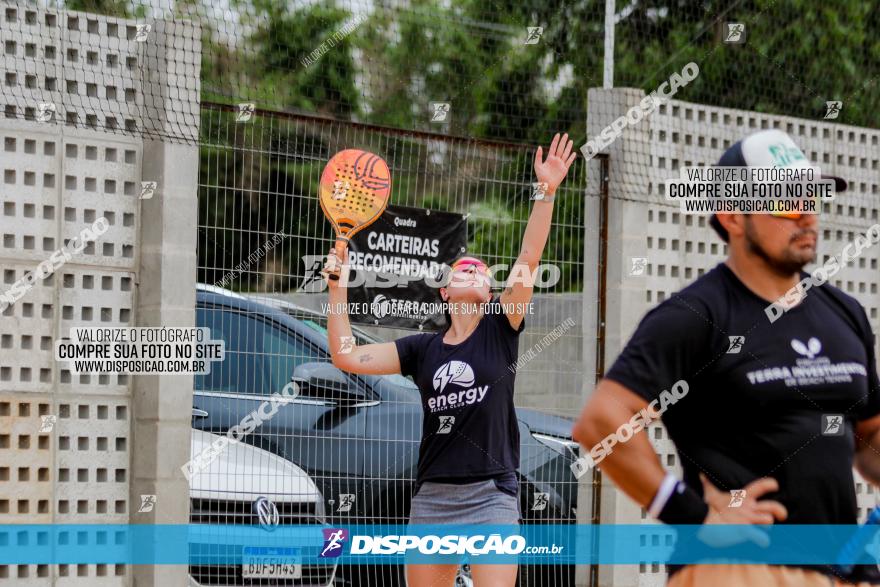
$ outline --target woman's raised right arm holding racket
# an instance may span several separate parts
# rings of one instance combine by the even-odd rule
[[[391,176],[387,163],[379,156],[369,152],[355,149],[346,149],[333,156],[323,170],[319,188],[319,199],[323,212],[334,228],[337,238],[323,271],[329,289],[328,342],[333,364],[344,371],[361,374],[383,374],[400,373],[400,364],[396,346],[393,342],[358,346],[352,335],[347,308],[347,244],[351,237],[377,220],[386,209],[391,190]]]
[[[328,341],[333,364],[344,371],[359,374],[383,374],[400,373],[401,369],[396,345],[392,342],[371,344],[358,346],[352,334],[347,308],[347,294],[348,252],[344,242],[338,240],[328,256],[328,262],[324,269],[329,291],[330,311],[328,317]],[[353,342],[351,346],[343,344],[344,337]],[[332,276],[339,278],[334,280]]]

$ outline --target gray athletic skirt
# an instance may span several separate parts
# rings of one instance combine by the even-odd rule
[[[412,501],[409,524],[492,524],[515,525],[520,524],[519,499],[500,490],[493,478],[487,480],[464,484],[454,484],[426,481],[422,483]]]

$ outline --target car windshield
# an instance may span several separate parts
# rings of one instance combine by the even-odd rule
[[[411,379],[395,373],[379,376],[388,380],[393,384],[413,389],[417,389],[417,387]],[[358,345],[365,344],[372,344],[384,342],[365,333],[357,329],[352,329],[352,333],[356,340]],[[325,326],[312,319],[302,318],[301,321],[306,325],[315,331],[325,336],[327,335],[327,330]]]

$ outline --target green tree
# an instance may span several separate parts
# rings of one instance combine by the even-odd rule
[[[244,36],[238,58],[243,70],[244,86],[236,89],[243,95],[264,107],[292,111],[301,110],[346,119],[356,116],[360,110],[360,94],[355,83],[356,69],[352,53],[355,31],[348,35],[334,35],[356,17],[350,12],[321,4],[315,4],[302,9],[290,10],[290,3],[279,0],[258,0],[242,11],[243,29],[251,31]],[[314,63],[302,62],[315,50],[327,50]],[[223,79],[218,79],[219,88],[228,85]],[[235,5],[242,6],[242,2],[236,0]]]
[[[92,13],[107,16],[126,18],[142,15],[145,13],[146,7],[126,0],[65,0],[64,5],[67,9]]]
[[[353,119],[391,127],[530,145],[545,144],[555,131],[569,132],[577,144],[585,140],[587,89],[602,86],[605,1],[521,0],[452,0],[441,5],[430,0],[413,0],[404,5],[375,2],[365,23],[307,68],[300,61],[355,16],[326,2],[294,10],[280,0],[236,1],[241,17],[240,38],[234,47],[211,40],[203,66],[203,96],[226,101],[252,99],[267,108],[315,113],[343,120]],[[614,81],[617,87],[637,87],[649,92],[692,59],[700,65],[701,75],[678,94],[681,100],[816,119],[823,117],[827,100],[844,101],[840,121],[871,127],[880,97],[874,83],[880,76],[879,16],[865,2],[842,0],[831,6],[812,0],[744,0],[734,5],[720,0],[632,0],[617,2]],[[395,137],[379,133],[389,157],[402,162],[394,181],[398,203],[470,212],[469,231],[473,253],[508,257],[513,254],[529,209],[526,187],[531,180],[529,155],[500,148],[476,150],[449,140],[439,155],[423,137]],[[339,144],[339,125],[293,131],[264,125],[260,144],[243,132],[231,136],[234,154],[223,172],[246,205],[250,231],[269,231],[276,209],[305,240],[300,248],[310,247],[326,228],[272,195],[262,197],[263,190],[286,190],[314,203],[314,187],[307,182],[332,145]],[[558,260],[579,259],[583,248],[583,208],[581,195],[570,194],[557,204],[560,226],[548,244],[547,257]],[[725,21],[746,23],[747,44],[732,45],[721,42]],[[437,125],[430,120],[429,102],[446,101],[453,105],[448,124]],[[315,145],[313,162],[280,147],[305,138]],[[573,262],[564,277],[564,288],[578,288],[583,277]],[[544,27],[539,43],[525,45],[526,27]],[[569,181],[577,190],[585,183],[584,168],[578,162]],[[268,140],[284,156],[258,152]]]

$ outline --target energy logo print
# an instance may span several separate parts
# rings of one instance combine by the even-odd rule
[[[435,390],[442,392],[448,383],[454,383],[465,387],[473,384],[475,380],[475,376],[473,370],[470,365],[464,362],[455,360],[444,364],[436,371],[433,377],[433,383]]]
[[[470,365],[461,361],[451,361],[440,366],[436,371],[432,379],[434,388],[438,395],[428,399],[428,407],[431,412],[437,412],[482,402],[489,390],[489,385],[474,387],[475,379],[474,371]],[[456,387],[465,389],[452,389],[452,385]]]

